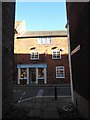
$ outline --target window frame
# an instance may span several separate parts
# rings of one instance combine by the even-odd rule
[[[48,44],[51,44],[52,42],[52,41],[51,37],[42,37],[38,38],[38,44],[46,44],[44,45]]]
[[[19,79],[27,79],[27,68],[20,68],[20,76],[19,76]],[[26,76],[22,76],[23,74],[22,72],[24,72],[25,73],[26,72]],[[22,70],[23,70],[23,71]],[[21,76],[22,76],[22,77]]]
[[[44,71],[44,68],[38,68],[38,79],[44,79],[44,73],[45,75]],[[41,77],[39,77],[39,70],[42,69],[43,69],[43,76]]]
[[[52,59],[57,59],[61,59],[61,51],[59,50],[52,50],[52,55]],[[54,53],[55,51],[57,56],[57,52],[59,52],[59,56],[60,54],[59,58],[56,56],[56,58],[54,58],[54,57],[53,53],[54,55],[53,51]]]
[[[65,67],[63,66],[56,66],[56,74],[56,78],[61,78],[65,78]],[[57,70],[59,67],[59,71],[63,71],[63,76],[59,76],[59,77],[57,75],[58,75]],[[62,67],[64,68],[60,70],[61,67]]]
[[[38,51],[32,51],[30,55],[30,59],[33,60],[39,60],[39,53]],[[35,57],[35,53],[38,53],[37,55],[38,57],[36,59]],[[34,54],[34,59],[32,56],[33,52]]]

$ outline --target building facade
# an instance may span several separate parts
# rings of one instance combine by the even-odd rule
[[[73,91],[73,97],[75,105],[78,110],[84,118],[89,118],[89,87],[88,82],[89,84],[88,77],[88,19],[89,15],[88,13],[89,3],[87,2],[79,2],[81,3],[75,2],[67,2],[66,5],[67,11],[67,15],[68,23],[67,25],[69,37],[70,43],[70,51],[69,55],[71,56],[71,72]]]
[[[65,31],[25,31],[25,23],[24,21],[17,21],[15,27],[15,31],[14,50],[14,83],[17,84],[59,84],[57,83],[64,84],[69,84],[69,75],[68,56],[68,47],[67,32]],[[24,27],[21,26],[23,25]],[[24,29],[22,29],[23,27]]]

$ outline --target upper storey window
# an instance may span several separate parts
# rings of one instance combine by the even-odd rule
[[[51,37],[40,37],[42,38],[38,38],[38,44],[51,44]]]
[[[61,54],[60,50],[53,50],[52,53],[52,59],[61,59]]]
[[[39,53],[37,51],[33,51],[31,54],[31,60],[38,60],[39,58]]]

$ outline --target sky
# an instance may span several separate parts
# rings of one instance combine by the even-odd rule
[[[26,30],[29,31],[40,31],[55,30],[66,30],[65,26],[67,22],[66,13],[66,6],[65,2],[17,2],[16,5],[15,20],[25,20],[26,24]]]

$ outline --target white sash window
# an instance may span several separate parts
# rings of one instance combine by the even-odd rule
[[[61,59],[61,54],[60,50],[53,50],[52,53],[52,59]]]
[[[65,73],[64,66],[57,66],[56,69],[56,78],[65,78]]]
[[[39,53],[37,51],[33,51],[31,54],[31,60],[35,60],[39,59]]]

